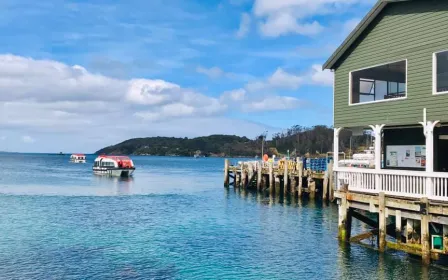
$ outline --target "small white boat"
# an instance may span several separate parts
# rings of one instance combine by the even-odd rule
[[[86,163],[86,156],[83,154],[72,154],[70,157],[70,162],[75,163]]]
[[[102,175],[114,176],[123,177],[128,177],[132,175],[135,170],[135,167],[132,160],[126,156],[112,156],[100,155],[95,159],[93,167],[93,171],[95,174]]]

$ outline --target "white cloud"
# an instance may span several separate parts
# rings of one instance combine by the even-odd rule
[[[309,23],[299,23],[295,17],[287,13],[283,13],[285,14],[280,14],[270,17],[265,21],[260,23],[260,30],[263,35],[269,37],[277,37],[282,35],[293,34],[308,35],[312,35],[319,34],[324,28],[316,21]]]
[[[237,90],[228,91],[224,92],[221,96],[221,100],[222,100],[225,102],[239,102],[245,100],[247,92],[245,89],[235,89]]]
[[[304,79],[300,76],[288,73],[281,68],[278,68],[272,75],[272,76],[268,78],[268,83],[272,86],[276,88],[296,89],[300,86]]]
[[[26,143],[34,143],[35,141],[35,139],[29,136],[23,136],[22,139],[23,142]]]
[[[211,78],[215,78],[214,79],[221,77],[225,74],[223,70],[218,67],[216,67],[206,68],[199,66],[196,68],[196,72],[203,74]]]
[[[244,13],[241,15],[241,19],[239,28],[236,34],[236,35],[238,38],[242,38],[246,36],[249,33],[250,29],[251,21],[251,17],[248,13]]]
[[[287,110],[294,109],[304,104],[304,102],[298,99],[293,97],[283,96],[268,96],[263,99],[251,102],[245,105],[244,110],[248,112],[255,111],[270,111]]]
[[[322,70],[322,65],[317,65],[317,64],[312,66],[312,70],[311,77],[312,82],[317,85],[330,86],[334,85],[333,84],[334,74],[329,70]]]
[[[307,0],[284,0],[280,1],[264,0],[255,0],[253,7],[254,16],[259,19],[260,31],[262,35],[270,37],[276,37],[289,34],[310,35],[314,35],[322,32],[324,28],[319,22],[313,19],[314,16],[332,14],[345,9],[351,5],[362,2],[373,2],[370,0],[315,0],[311,1]]]
[[[245,89],[251,92],[264,91],[270,91],[279,89],[292,90],[297,90],[301,85],[308,84],[317,85],[332,86],[333,78],[333,73],[327,70],[323,71],[321,65],[315,65],[312,66],[308,72],[301,74],[291,73],[281,68],[277,68],[277,70],[272,74],[264,80],[258,80],[252,81],[246,84]]]

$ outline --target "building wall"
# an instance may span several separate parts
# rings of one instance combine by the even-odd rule
[[[444,122],[448,122],[448,94],[442,95],[433,95],[432,83],[433,53],[448,49],[448,1],[420,0],[389,4],[344,56],[340,60],[336,66],[335,75],[334,116],[335,127],[353,127],[377,124],[398,125],[416,124],[423,119],[423,108],[427,107],[427,114],[428,120],[440,120]],[[403,100],[395,100],[376,103],[349,105],[349,72],[355,70],[386,63],[407,59],[407,98]]]

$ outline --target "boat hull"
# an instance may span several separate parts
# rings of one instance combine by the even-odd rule
[[[70,160],[71,163],[86,163],[86,160]]]
[[[135,168],[95,168],[94,166],[93,170],[94,174],[101,175],[111,176],[118,177],[128,177],[132,176],[132,175],[135,170]]]

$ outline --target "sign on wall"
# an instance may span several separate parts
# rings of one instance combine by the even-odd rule
[[[425,168],[426,164],[426,147],[423,145],[398,145],[394,146],[392,145],[386,147],[386,167],[390,167],[417,168]]]

